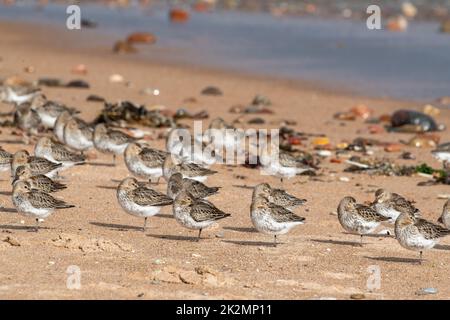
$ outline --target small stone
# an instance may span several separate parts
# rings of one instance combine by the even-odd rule
[[[205,95],[216,96],[222,96],[223,94],[223,93],[220,88],[212,86],[211,86],[204,88],[201,92],[201,94]]]
[[[136,48],[132,46],[132,44],[125,41],[118,41],[114,44],[113,48],[113,52],[116,53],[133,53],[137,52],[137,50]]]
[[[169,18],[171,22],[178,22],[176,23],[184,22],[188,21],[190,16],[189,17],[189,13],[185,10],[177,8],[174,8],[170,10],[169,14]]]
[[[428,288],[422,288],[417,291],[416,290],[416,295],[420,295],[419,296],[423,295],[427,295],[436,294],[438,293],[438,289],[430,287]]]
[[[342,182],[349,182],[350,180],[350,178],[346,177],[341,177],[338,179]]]
[[[28,66],[26,67],[25,67],[24,71],[27,73],[33,73],[37,70],[34,69],[36,68],[32,66]]]
[[[144,295],[144,293],[140,293],[136,296],[139,298],[143,297]]]
[[[269,98],[265,97],[266,96],[260,95],[259,94],[255,96],[252,102],[252,105],[259,105],[268,106],[272,105],[272,103]]]
[[[225,232],[221,231],[219,232],[214,236],[217,238],[224,238],[224,233]]]
[[[450,199],[450,194],[440,194],[436,197],[439,199]]]
[[[8,243],[12,246],[20,246],[20,243],[16,239],[9,236],[8,236],[2,241]]]
[[[398,152],[402,150],[403,149],[403,145],[395,143],[392,143],[385,146],[384,150],[387,152]]]
[[[88,71],[87,72],[87,67],[83,64],[79,64],[75,66],[74,66],[71,71],[74,74],[82,75],[86,75]]]
[[[81,88],[86,89],[90,88],[90,87],[89,83],[83,80],[71,80],[73,81],[69,81],[65,86],[65,87],[70,88]]]
[[[408,160],[415,160],[415,156],[410,152],[403,152],[401,156],[400,157],[401,159]]]
[[[356,300],[361,300],[366,298],[364,294],[357,293],[359,294],[354,294],[350,295],[350,298]]]
[[[265,122],[265,120],[259,117],[251,119],[248,122],[248,124],[264,124]]]
[[[164,264],[165,262],[159,259],[155,259],[153,262],[153,264],[160,265],[160,264]]]
[[[146,32],[137,32],[130,34],[127,38],[127,42],[130,43],[137,43],[154,44],[156,41],[156,36],[150,33]]]
[[[93,94],[89,95],[86,99],[86,101],[93,102],[105,102],[105,99],[103,97]]]
[[[114,74],[109,77],[109,82],[114,83],[120,83],[124,82],[124,77],[122,75],[118,74]]]

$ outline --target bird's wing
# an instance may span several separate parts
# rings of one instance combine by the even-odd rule
[[[155,190],[144,187],[138,187],[137,189],[133,190],[132,195],[133,199],[138,205],[145,206],[163,206],[172,204],[173,200],[164,194],[159,192]]]
[[[386,221],[390,219],[391,218],[385,217],[377,213],[376,210],[371,207],[360,204],[356,206],[356,210],[360,217],[367,221],[372,221],[377,222]]]
[[[445,236],[450,234],[450,230],[421,218],[417,218],[415,221],[414,225],[419,231],[426,239],[434,239]]]
[[[271,216],[275,219],[274,220],[280,223],[287,222],[302,222],[306,219],[304,218],[299,216],[281,206],[279,206],[273,203],[269,203],[269,207],[271,212]]]
[[[218,220],[230,216],[230,214],[225,213],[213,205],[213,204],[206,200],[200,199],[196,199],[192,205],[190,213],[192,218],[196,221],[199,222],[211,220]]]

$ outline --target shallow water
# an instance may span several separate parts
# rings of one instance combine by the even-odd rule
[[[159,56],[170,61],[223,68],[259,74],[313,81],[334,88],[348,89],[362,94],[421,100],[433,99],[450,94],[450,36],[438,32],[438,23],[429,22],[411,23],[408,32],[397,33],[367,30],[364,21],[355,21],[308,18],[275,18],[265,13],[224,12],[193,14],[190,21],[184,24],[171,24],[167,18],[167,11],[163,9],[142,12],[139,8],[111,9],[95,5],[82,5],[82,17],[99,23],[98,31],[107,33],[120,38],[133,31],[149,31],[158,35],[158,44],[146,50],[144,54],[152,57]],[[34,6],[6,7],[0,5],[0,19],[20,19],[37,22],[47,22],[65,27],[65,6],[53,5],[37,10]]]

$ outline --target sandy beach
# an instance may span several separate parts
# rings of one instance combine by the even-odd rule
[[[358,247],[359,237],[345,233],[334,214],[340,199],[350,194],[360,202],[372,201],[376,188],[383,187],[415,200],[427,219],[436,221],[442,211],[444,200],[436,198],[440,194],[449,194],[449,185],[417,186],[425,177],[386,177],[342,172],[346,165],[322,159],[318,177],[301,176],[285,181],[283,186],[288,192],[308,200],[307,205],[295,211],[306,218],[306,223],[279,239],[282,244],[275,248],[271,246],[272,238],[255,232],[248,216],[252,190],[238,186],[253,186],[262,181],[281,188],[279,178],[260,175],[258,170],[235,166],[213,166],[219,172],[208,180],[208,186],[222,186],[219,194],[209,199],[218,207],[232,216],[219,222],[218,227],[204,231],[202,240],[195,243],[196,232],[182,228],[173,218],[171,208],[166,206],[158,216],[151,218],[146,233],[139,230],[142,221],[125,213],[116,201],[116,182],[130,175],[121,156],[116,167],[106,166],[112,159],[108,155],[92,152],[89,164],[72,168],[64,173],[68,188],[57,195],[77,208],[57,212],[44,222],[38,234],[27,229],[34,221],[17,214],[11,201],[11,182],[8,171],[0,174],[0,194],[0,299],[7,299],[315,299],[328,297],[348,299],[362,293],[366,299],[450,299],[450,238],[444,239],[440,245],[424,254],[425,260],[421,265],[417,263],[417,253],[403,249],[393,237],[366,237],[364,247]],[[347,93],[333,92],[298,82],[234,74],[228,72],[165,64],[137,58],[132,55],[113,55],[110,47],[80,48],[73,44],[86,37],[95,38],[95,34],[81,35],[75,32],[57,31],[48,27],[14,23],[0,23],[0,77],[16,76],[31,81],[41,77],[56,77],[66,80],[81,78],[90,84],[90,89],[43,88],[46,97],[80,109],[82,118],[91,122],[103,107],[103,103],[85,101],[90,94],[100,95],[110,102],[128,100],[148,106],[162,105],[173,111],[182,107],[194,112],[206,110],[210,116],[204,127],[216,116],[231,122],[240,115],[229,113],[230,106],[249,104],[257,93],[271,98],[273,115],[243,115],[241,126],[249,126],[246,121],[257,116],[271,123],[293,120],[297,123],[293,128],[302,132],[327,135],[333,145],[343,141],[351,141],[358,136],[396,143],[410,138],[412,134],[386,133],[370,134],[363,120],[341,121],[333,119],[333,114],[363,103],[374,110],[374,115],[390,114],[400,108],[422,110],[422,103],[363,97]],[[437,168],[442,165],[430,156],[430,148],[416,148],[405,146],[402,151],[409,151],[416,156],[416,160],[399,160],[400,152],[386,153],[381,147],[375,154],[406,164],[419,164],[425,162]],[[33,145],[23,145],[12,128],[1,128],[0,145],[11,153],[23,148],[33,152]],[[81,271],[81,288],[73,291],[67,288],[68,266],[78,266]],[[381,288],[370,291],[366,288],[371,266],[378,266],[381,273]],[[142,129],[154,133],[150,145],[164,150],[164,140],[155,138],[166,129]],[[215,97],[200,95],[201,90],[208,86],[218,86],[224,95]],[[435,119],[450,128],[450,110],[444,108]],[[78,64],[86,64],[89,73],[83,76],[71,74],[71,69]],[[421,288],[437,288],[438,294],[426,296],[416,294]],[[111,74],[121,74],[127,83],[110,83],[108,79]],[[142,95],[141,89],[158,88],[160,96]],[[311,139],[302,143],[301,149],[313,151]],[[437,134],[447,143],[450,137],[448,130]],[[12,106],[0,104],[1,112],[12,111]],[[155,188],[164,192],[167,186],[163,181]],[[34,74],[23,71],[30,66],[35,68]]]

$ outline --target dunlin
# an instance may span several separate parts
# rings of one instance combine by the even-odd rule
[[[152,189],[142,186],[136,179],[131,177],[123,180],[120,184],[117,190],[117,199],[122,208],[129,214],[139,217],[144,217],[144,225],[143,230],[145,231],[146,228],[147,218],[158,214],[160,210],[163,206],[171,205],[174,201],[172,199],[161,193]]]
[[[45,158],[50,161],[55,162],[62,163],[63,170],[76,165],[84,164],[86,159],[85,156],[74,152],[68,149],[62,144],[58,142],[54,141],[49,137],[41,137],[38,141],[35,147],[35,155],[40,157]]]
[[[82,120],[78,118],[74,118],[69,119],[66,124],[64,128],[64,142],[71,148],[83,152],[93,147],[93,130],[87,123]]]
[[[184,178],[188,178],[196,180],[200,182],[204,182],[209,176],[218,172],[198,165],[194,163],[185,162],[179,159],[174,156],[170,156],[165,159],[163,166],[163,170],[164,178],[168,181],[174,173],[181,173]]]
[[[433,248],[439,241],[442,236],[450,235],[450,230],[421,218],[417,217],[414,212],[405,212],[400,214],[395,223],[395,232],[396,238],[402,247],[411,250],[420,252],[420,261],[422,261],[422,255],[423,251]]]
[[[282,183],[285,178],[289,179],[295,176],[308,172],[315,172],[315,169],[310,166],[305,164],[302,160],[282,150],[272,152],[264,148],[261,153],[260,161],[266,173],[280,177]]]
[[[20,129],[29,134],[33,134],[34,135],[38,133],[39,128],[41,124],[41,120],[38,114],[35,110],[31,109],[30,103],[26,102],[18,106],[14,114],[14,124]]]
[[[175,199],[173,203],[173,211],[175,218],[180,224],[189,229],[199,230],[197,241],[199,242],[202,230],[208,228],[216,221],[230,216],[231,215],[217,208],[209,201],[202,199],[196,199],[185,190],[182,190]]]
[[[135,141],[136,139],[120,131],[107,128],[105,124],[101,123],[96,125],[94,132],[94,144],[95,148],[101,152],[106,153],[113,153],[113,161],[115,165],[116,155],[120,155],[123,154],[126,148],[130,143]]]
[[[163,170],[162,168],[164,161],[170,154],[164,151],[147,147],[141,144],[135,142],[129,144],[125,150],[124,155],[125,162],[127,167],[130,172],[139,177],[149,179],[153,182],[159,181],[160,178],[163,174]]]
[[[9,103],[21,104],[23,103],[30,102],[34,99],[33,98],[40,94],[40,89],[25,87],[14,88],[8,86],[4,87],[0,95],[2,101]]]
[[[45,219],[57,209],[65,209],[75,207],[61,200],[57,199],[46,193],[39,191],[32,190],[30,185],[26,182],[20,181],[13,186],[12,201],[18,212],[26,216],[30,216],[36,218],[36,231],[38,231],[39,219]]]
[[[206,167],[213,165],[216,161],[214,148],[205,144],[198,142],[193,138],[188,141],[183,141],[182,138],[178,134],[178,129],[173,129],[169,134],[166,140],[166,150],[172,154],[179,157],[186,162],[192,162],[200,165]]]
[[[262,196],[266,198],[271,202],[288,209],[289,210],[293,209],[297,207],[306,203],[308,201],[305,199],[301,199],[287,193],[285,190],[273,188],[267,183],[262,183],[255,186],[253,193],[253,199],[259,196]]]
[[[373,208],[377,211],[377,213],[385,217],[389,218],[389,222],[393,224],[401,213],[406,211],[415,212],[419,213],[411,202],[400,195],[396,193],[392,193],[384,189],[378,189],[375,193],[375,199],[372,204]]]
[[[389,220],[389,218],[381,215],[376,212],[372,207],[366,206],[362,204],[357,204],[355,198],[347,196],[342,199],[339,204],[338,209],[338,219],[342,227],[348,232],[353,234],[357,234],[361,236],[361,244],[364,235],[371,233],[379,226],[381,222]]]
[[[42,124],[47,128],[54,128],[57,119],[63,112],[67,112],[71,115],[77,113],[77,111],[62,104],[58,103],[54,101],[42,101],[42,103],[36,103],[33,99],[32,108],[34,108],[41,119]]]
[[[448,199],[443,208],[442,214],[438,220],[438,222],[442,223],[445,227],[450,229],[450,199]]]
[[[269,199],[264,196],[254,194],[250,210],[250,215],[252,223],[257,230],[262,233],[274,236],[274,246],[277,246],[277,236],[288,233],[295,226],[303,224],[305,220],[305,218],[299,216],[290,211],[285,208],[270,202]]]
[[[46,159],[41,157],[31,156],[29,154],[26,150],[20,150],[15,153],[12,160],[11,165],[11,173],[13,176],[19,166],[25,166],[29,168],[32,175],[42,174],[52,178],[57,174],[57,171],[61,169],[62,165],[61,163],[55,163]]]
[[[64,110],[57,118],[55,122],[53,130],[55,135],[59,142],[64,143],[65,143],[64,136],[64,129],[67,123],[72,117],[72,116],[69,112],[65,111]]]
[[[33,175],[29,167],[23,166],[19,166],[16,170],[14,179],[12,183],[14,185],[20,181],[24,181],[28,183],[32,189],[33,189],[47,193],[51,193],[60,191],[67,188],[66,185],[56,182],[46,176],[41,174],[37,175]]]
[[[167,194],[170,198],[175,199],[182,190],[186,190],[189,193],[195,198],[206,198],[217,193],[220,187],[209,187],[202,183],[198,181],[192,179],[184,178],[181,173],[173,173],[169,179],[167,186]]]
[[[12,154],[6,151],[1,147],[0,148],[0,171],[6,171],[11,170]]]

